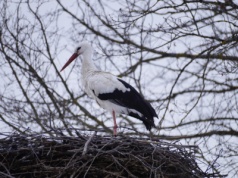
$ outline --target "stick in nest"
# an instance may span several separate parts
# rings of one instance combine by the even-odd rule
[[[84,147],[82,154],[83,157],[87,152],[88,150],[88,145],[89,145],[93,137],[96,135],[96,130],[89,138],[85,144]]]

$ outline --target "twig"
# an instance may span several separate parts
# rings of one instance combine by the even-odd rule
[[[85,144],[84,147],[82,154],[83,157],[87,152],[88,150],[88,146],[92,139],[96,134],[96,130],[89,138]]]

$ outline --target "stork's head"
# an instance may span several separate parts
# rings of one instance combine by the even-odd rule
[[[87,42],[82,42],[75,50],[73,54],[65,64],[62,68],[61,71],[62,71],[73,61],[77,58],[80,54],[91,53],[91,45]]]
[[[87,42],[83,42],[80,44],[79,45],[75,50],[75,53],[79,55],[84,53],[86,51],[90,49],[91,49],[91,45]]]

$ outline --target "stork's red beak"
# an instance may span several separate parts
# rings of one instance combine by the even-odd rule
[[[60,71],[60,72],[64,70],[70,63],[78,57],[78,54],[76,53],[74,53],[65,64]]]

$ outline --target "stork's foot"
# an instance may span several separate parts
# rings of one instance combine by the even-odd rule
[[[117,134],[117,130],[118,126],[116,124],[113,128],[113,134],[116,138]]]

